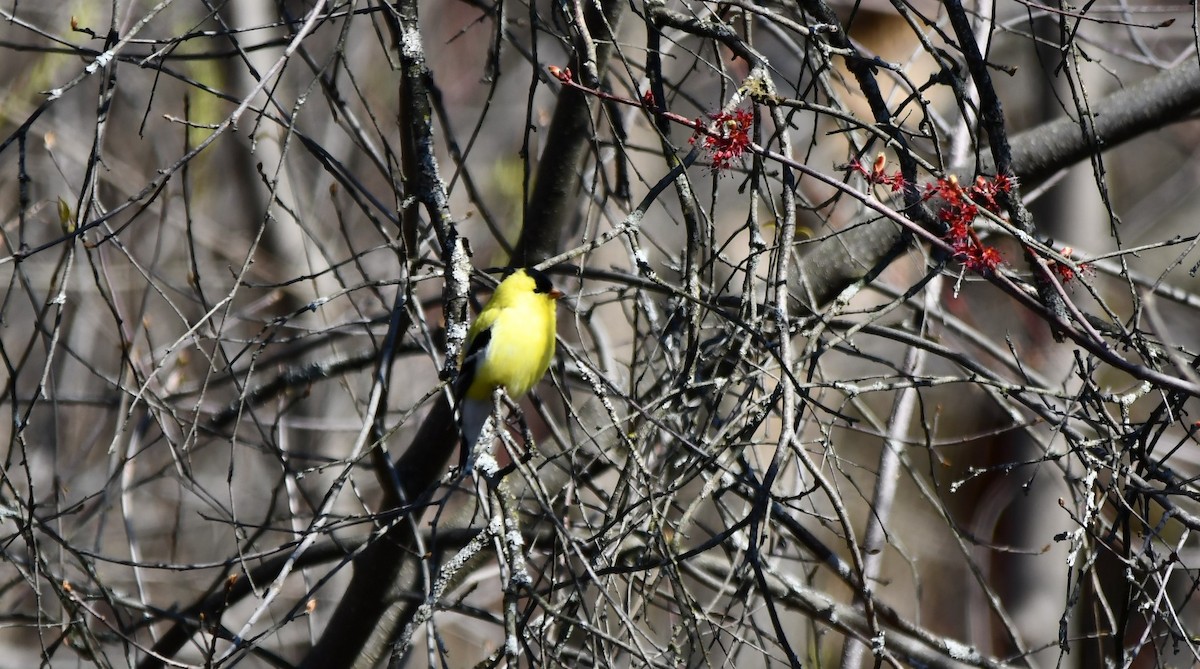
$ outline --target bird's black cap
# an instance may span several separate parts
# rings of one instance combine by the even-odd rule
[[[531,277],[535,282],[535,293],[548,294],[554,291],[553,284],[547,275],[541,271],[530,267],[523,268],[511,268],[505,272],[504,277],[506,278],[518,269],[523,269],[527,275]]]

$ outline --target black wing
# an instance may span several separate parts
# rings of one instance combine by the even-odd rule
[[[474,378],[478,367],[482,362],[482,357],[491,338],[491,328],[487,328],[478,334],[471,343],[464,357],[456,385],[456,396],[460,399],[464,397],[466,392]]]

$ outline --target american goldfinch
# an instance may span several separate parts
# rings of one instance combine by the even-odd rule
[[[503,387],[510,398],[517,399],[529,391],[546,373],[555,348],[556,322],[556,302],[562,295],[543,272],[529,268],[518,268],[508,272],[469,329],[457,387],[463,442],[462,464],[465,472],[479,434],[492,411],[492,395],[495,388]]]

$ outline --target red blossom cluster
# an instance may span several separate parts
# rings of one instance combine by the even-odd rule
[[[1095,270],[1089,263],[1076,263],[1076,267],[1073,268],[1064,263],[1051,259],[1049,266],[1051,270],[1055,273],[1064,284],[1072,281],[1082,274],[1087,275]],[[1060,255],[1069,259],[1073,253],[1073,247],[1066,246],[1060,251]]]
[[[863,175],[869,183],[887,186],[894,192],[902,190],[905,182],[900,170],[888,175],[885,169],[886,165],[886,155],[880,152],[869,169],[860,161],[856,159],[849,163],[848,168]]]
[[[1011,192],[1014,182],[1013,178],[1007,175],[997,175],[990,180],[979,174],[972,186],[969,194],[972,199],[984,205],[986,209],[994,213],[999,214],[1002,208],[997,199],[1001,193],[1006,195]]]
[[[736,109],[731,112],[721,112],[709,115],[713,122],[713,132],[702,135],[695,135],[689,140],[693,145],[702,139],[702,146],[711,155],[711,163],[713,171],[719,171],[731,168],[751,144],[750,133],[754,116],[750,110]],[[697,126],[701,126],[702,120],[697,119]]]
[[[990,180],[980,175],[970,187],[964,187],[951,175],[926,186],[926,199],[936,197],[942,200],[938,209],[939,218],[946,224],[947,230],[943,236],[951,246],[956,258],[969,270],[984,273],[994,272],[1005,261],[998,250],[982,243],[972,227],[981,206],[996,214],[1002,213],[997,199],[1001,193],[1007,194],[1012,190],[1013,182],[1012,177],[999,176]]]
[[[943,237],[952,247],[955,257],[969,270],[982,273],[993,272],[1005,262],[998,249],[982,243],[972,227],[982,207],[996,214],[1001,214],[1000,195],[1010,193],[1015,183],[1011,177],[1001,175],[991,179],[979,176],[970,187],[964,187],[951,174],[925,186],[925,199],[939,198],[938,216],[946,225],[947,229]],[[893,193],[902,190],[906,182],[899,170],[888,174],[886,155],[880,152],[870,167],[858,160],[850,161],[847,168],[862,175],[869,183],[889,187]]]

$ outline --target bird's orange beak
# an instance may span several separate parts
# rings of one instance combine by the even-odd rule
[[[556,289],[551,289],[548,294],[551,299],[557,300],[564,297],[564,293]]]

